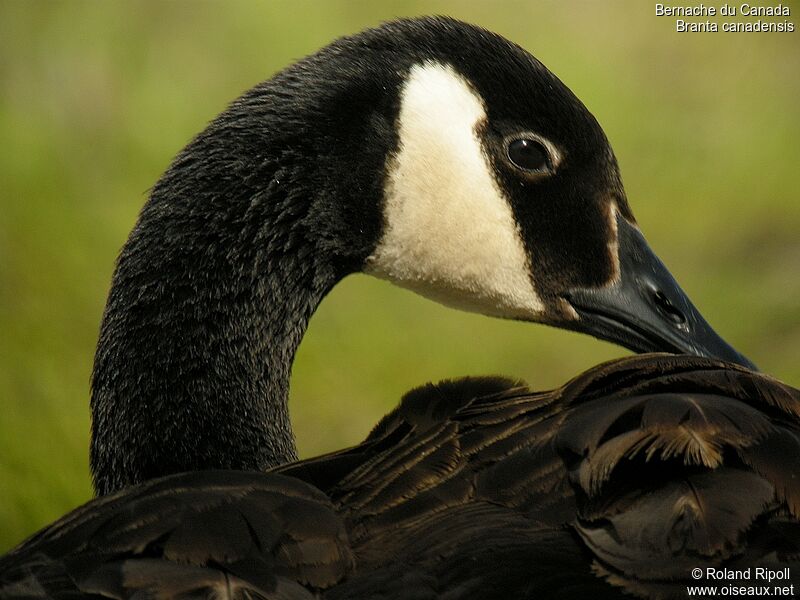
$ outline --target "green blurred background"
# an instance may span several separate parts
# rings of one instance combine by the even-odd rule
[[[800,151],[800,34],[678,34],[671,18],[658,17],[650,0],[482,2],[35,2],[1,0],[0,7],[0,552],[91,496],[87,463],[89,377],[98,326],[115,258],[150,187],[180,147],[236,95],[288,63],[343,35],[400,15],[446,13],[493,29],[531,50],[582,98],[604,126],[619,158],[631,205],[652,245],[718,331],[765,370],[795,385],[800,384],[800,199],[797,189]],[[303,457],[357,442],[406,390],[425,381],[468,374],[502,373],[524,378],[537,387],[552,387],[593,364],[626,353],[619,348],[575,334],[455,312],[364,276],[351,277],[336,289],[314,317],[294,368],[290,405]]]

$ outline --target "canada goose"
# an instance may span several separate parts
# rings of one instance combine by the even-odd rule
[[[0,597],[221,595],[270,598],[351,597],[507,597],[560,595],[618,597],[622,590],[654,595],[674,593],[671,581],[685,579],[688,557],[710,565],[761,560],[777,565],[796,549],[797,463],[773,461],[797,451],[797,392],[769,378],[717,359],[753,366],[712,331],[647,245],[632,218],[609,144],[596,121],[564,85],[524,50],[493,34],[448,18],[398,21],[336,42],[244,94],[187,146],[157,184],[120,256],[100,335],[93,379],[92,467],[99,498],[74,511],[0,559]],[[359,447],[297,464],[286,403],[290,364],[311,313],[337,280],[360,269],[451,305],[502,317],[541,322],[594,335],[640,351],[686,352],[707,358],[656,355],[626,359],[591,371],[556,392],[535,394],[507,379],[471,379],[417,389]]]

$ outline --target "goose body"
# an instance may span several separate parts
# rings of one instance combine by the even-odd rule
[[[481,598],[618,596],[683,597],[689,566],[792,565],[797,552],[798,392],[748,368],[753,365],[715,334],[648,246],[633,219],[609,144],[596,120],[563,84],[527,52],[498,36],[448,18],[402,20],[337,41],[242,95],[183,150],[154,188],[118,261],[101,330],[92,382],[92,472],[99,497],[34,536],[0,560],[0,598],[43,597]],[[458,308],[581,331],[642,351],[683,352],[693,356],[647,355],[601,366],[553,392],[535,393],[508,379],[470,379],[416,389],[357,447],[298,463],[286,405],[291,363],[309,318],[326,293],[347,274],[362,270]]]
[[[38,534],[0,561],[7,587],[0,587],[1,597],[220,598],[571,598],[685,598],[687,586],[697,585],[691,570],[760,568],[792,573],[800,566],[800,491],[793,457],[800,453],[800,392],[767,377],[720,361],[683,356],[645,355],[601,365],[552,392],[533,393],[516,382],[499,379],[465,380],[426,386],[408,394],[362,444],[341,452],[280,467],[269,472],[206,471],[167,476],[90,502]],[[800,584],[792,577],[779,585]]]

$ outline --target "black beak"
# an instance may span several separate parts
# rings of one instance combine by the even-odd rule
[[[620,265],[619,279],[612,285],[601,288],[583,288],[571,290],[566,297],[580,317],[567,327],[622,345],[636,352],[663,352],[691,354],[734,362],[756,371],[755,365],[723,340],[710,326],[695,307],[664,265],[650,248],[639,230],[622,217],[617,216]]]

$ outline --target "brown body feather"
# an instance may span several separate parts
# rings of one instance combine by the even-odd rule
[[[663,355],[643,355],[601,365],[552,392],[533,393],[517,382],[499,379],[471,379],[426,386],[408,394],[360,446],[265,473],[201,472],[163,478],[87,504],[25,542],[0,561],[0,598],[318,598],[618,598],[631,594],[653,598],[685,598],[692,568],[761,566],[800,569],[800,392],[766,376],[709,359]]]

